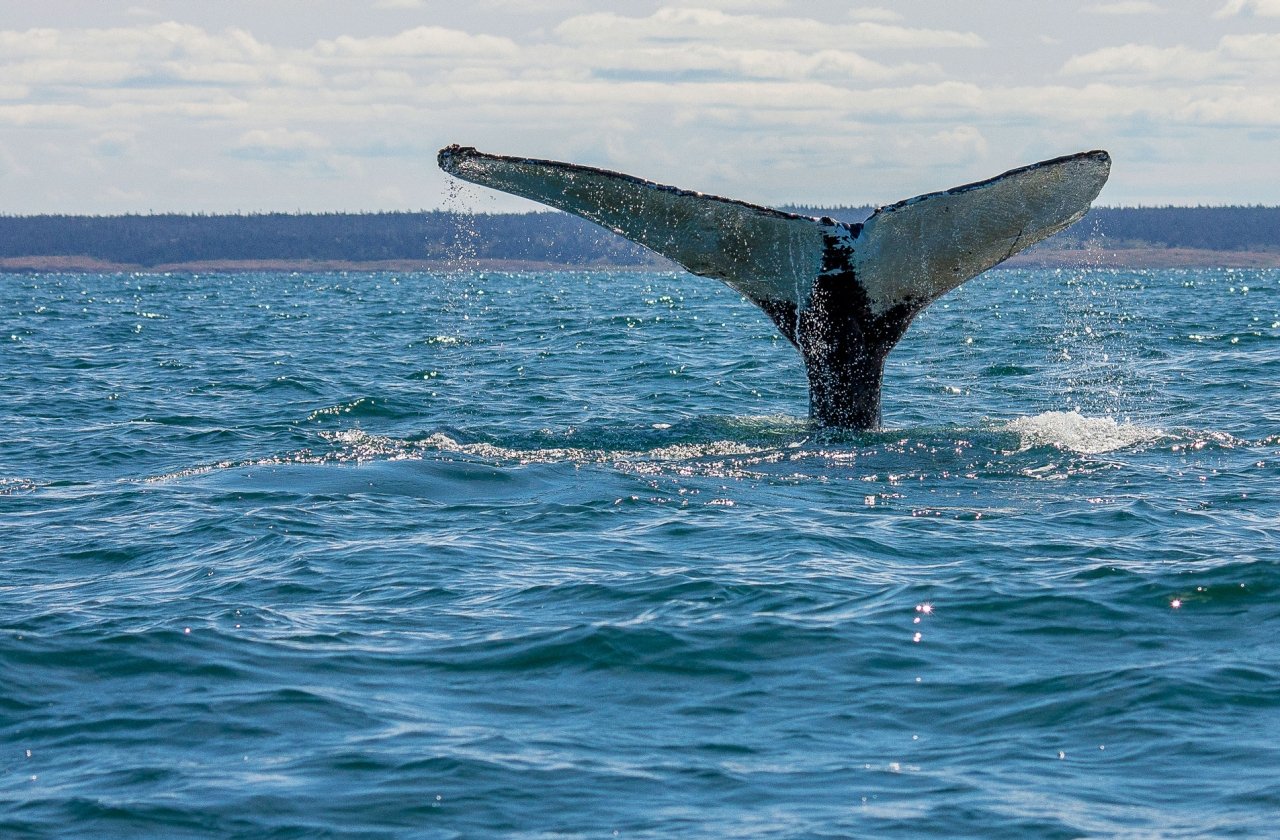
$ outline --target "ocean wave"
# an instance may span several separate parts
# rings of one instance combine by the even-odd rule
[[[396,417],[400,416],[400,412],[387,405],[387,400],[370,397],[360,397],[352,400],[312,411],[307,420],[312,422],[332,417],[349,417],[361,419],[372,418]]]
[[[0,477],[0,496],[31,492],[39,487],[38,483],[29,479],[20,477]]]
[[[936,474],[940,476],[1062,478],[1114,468],[1116,461],[1097,458],[1126,450],[1140,452],[1154,443],[1178,455],[1268,445],[1267,439],[1255,443],[1221,432],[1160,427],[1067,411],[1050,411],[981,427],[946,427],[858,432],[813,428],[793,417],[709,418],[680,422],[539,431],[505,440],[468,439],[468,432],[446,428],[417,435],[382,434],[357,427],[315,432],[319,444],[259,458],[232,459],[166,472],[146,480],[167,481],[219,470],[270,466],[358,464],[412,460],[467,460],[502,469],[541,465],[600,466],[639,477],[715,477],[728,479],[819,480],[838,477],[896,484]],[[360,400],[324,411],[336,413],[365,402]],[[1066,453],[1067,461],[1057,456],[1036,453]],[[721,498],[716,503],[727,506],[732,499]]]

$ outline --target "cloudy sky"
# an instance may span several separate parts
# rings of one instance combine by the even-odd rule
[[[1280,0],[881,0],[882,4],[780,0],[668,0],[664,2],[340,0],[0,0],[0,213],[424,209],[465,203],[474,210],[515,210],[520,202],[472,193],[453,199],[433,155],[452,141],[489,151],[575,161],[761,203],[879,204],[992,175],[1014,166],[1079,150],[1107,148],[1116,162],[1101,204],[1280,203]]]

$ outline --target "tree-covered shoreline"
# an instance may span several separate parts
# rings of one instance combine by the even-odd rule
[[[670,265],[651,252],[581,219],[559,212],[472,215],[446,211],[354,213],[277,213],[222,215],[180,214],[100,216],[68,215],[0,216],[0,260],[20,261],[26,258],[76,258],[109,264],[148,267],[176,264],[255,261],[375,263],[412,262],[441,265],[502,262],[571,267],[651,266]],[[1094,208],[1083,221],[1038,247],[1050,251],[1102,245],[1109,248],[1188,249],[1228,252],[1280,252],[1280,206],[1218,207]],[[871,207],[788,208],[811,215],[828,215],[848,221],[860,221],[870,214]]]

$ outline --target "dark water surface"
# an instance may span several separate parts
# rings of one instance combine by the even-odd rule
[[[923,314],[888,361],[884,432],[845,435],[808,428],[800,362],[760,312],[710,280],[663,274],[0,275],[0,837],[884,837],[1275,836],[1280,804],[1280,271],[1008,271],[976,279]]]

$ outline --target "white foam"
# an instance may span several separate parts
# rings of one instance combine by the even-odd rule
[[[683,461],[714,456],[739,456],[756,454],[766,450],[726,440],[697,444],[680,444],[645,450],[615,450],[560,447],[525,449],[512,448],[485,443],[463,444],[444,434],[436,433],[421,442],[422,448],[456,452],[487,459],[503,461],[515,461],[523,464],[569,462],[582,464],[643,461],[658,462]]]
[[[1018,418],[1007,423],[1004,429],[1021,435],[1021,449],[1047,445],[1082,454],[1100,454],[1159,439],[1167,435],[1163,430],[1117,421],[1110,417],[1086,417],[1075,411],[1050,411],[1034,416]]]

